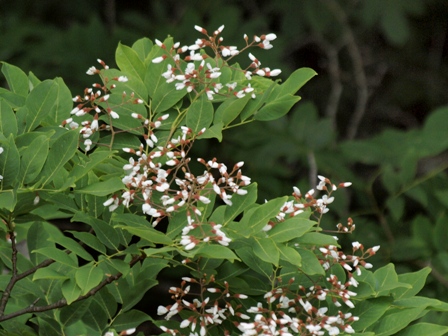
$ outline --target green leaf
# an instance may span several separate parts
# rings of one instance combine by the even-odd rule
[[[37,85],[30,93],[27,98],[25,104],[28,109],[28,112],[26,116],[26,131],[28,132],[34,130],[49,114],[53,108],[56,102],[58,94],[58,85],[55,81],[51,80],[46,80]]]
[[[297,250],[291,247],[287,246],[283,244],[277,244],[280,254],[280,259],[284,260],[295,266],[300,267],[302,263],[301,262],[302,259],[300,254],[297,251]]]
[[[203,128],[207,128],[211,125],[213,118],[214,111],[212,103],[208,99],[206,95],[202,95],[190,105],[186,114],[186,123],[187,127],[191,128],[195,134],[202,130]]]
[[[214,124],[221,122],[225,125],[229,125],[233,120],[237,118],[251,98],[250,94],[242,98],[232,98],[224,101],[217,109],[214,116]]]
[[[115,228],[119,228],[127,231],[131,233],[147,240],[154,243],[161,244],[172,244],[172,240],[166,235],[162,232],[157,230],[151,226],[150,222],[147,221],[145,217],[140,216],[133,214],[118,214],[114,213],[112,216],[112,221],[115,223],[119,223],[119,225],[114,225]]]
[[[374,272],[375,284],[375,289],[378,294],[376,296],[386,295],[393,289],[400,287],[411,289],[411,285],[406,283],[402,283],[398,281],[398,276],[396,272],[393,264],[389,264],[383,267],[382,267]]]
[[[62,122],[64,120],[68,118],[68,114],[67,112],[71,110],[73,106],[72,95],[69,89],[65,83],[62,78],[55,78],[55,82],[57,83],[57,89],[55,103],[49,114],[44,118],[43,122],[51,126],[59,126]]]
[[[58,244],[64,247],[83,259],[87,261],[92,261],[93,257],[86,251],[84,249],[79,243],[68,237],[62,236],[56,239],[53,237],[49,237],[48,240]]]
[[[265,276],[269,280],[273,273],[273,268],[272,263],[266,262],[255,256],[255,254],[250,247],[242,247],[244,248],[239,248],[235,250],[236,253],[244,263],[246,265],[253,270],[258,273]]]
[[[11,212],[13,212],[14,209],[17,203],[17,195],[15,190],[2,190],[4,191],[0,191],[0,209],[5,209]]]
[[[294,242],[300,244],[301,246],[305,245],[316,246],[322,246],[331,245],[338,246],[337,240],[334,237],[327,234],[324,234],[316,232],[309,232],[304,234],[304,235],[300,237],[295,239]]]
[[[166,79],[162,75],[162,73],[166,72],[168,64],[170,64],[174,67],[174,63],[166,61],[159,63],[153,63],[152,59],[165,54],[167,52],[163,49],[155,46],[147,57],[149,61],[145,78],[145,84],[148,89],[149,95],[152,99],[151,105],[154,113],[160,113],[167,110],[173,106],[187,94],[187,89],[176,90],[174,83],[166,83]],[[172,38],[168,38],[163,42],[168,48],[174,44]]]
[[[11,133],[8,138],[2,139],[0,136],[0,145],[3,149],[3,151],[0,155],[0,174],[3,178],[0,182],[0,184],[4,190],[7,186],[14,186],[20,171],[20,159],[19,152],[14,141],[14,137]]]
[[[70,325],[79,321],[86,312],[89,307],[90,303],[90,300],[81,300],[70,305],[62,308],[60,311],[59,319],[61,324],[62,324],[66,327]]]
[[[75,190],[76,194],[77,193],[87,194],[97,196],[107,196],[115,192],[124,188],[121,178],[117,177],[113,177],[105,181],[94,183],[80,189]]]
[[[279,118],[283,116],[290,111],[294,104],[295,104],[302,98],[298,96],[289,95],[285,95],[280,97],[275,100],[269,102],[265,105],[258,111],[254,115],[254,120],[267,121],[274,120]]]
[[[240,195],[236,194],[232,196],[232,206],[224,207],[225,211],[223,220],[221,225],[225,226],[238,216],[241,213],[247,209],[254,204],[257,199],[257,183],[253,183],[248,186],[244,188],[248,193],[245,195]]]
[[[0,98],[0,133],[2,133],[5,137],[9,137],[10,133],[11,134],[15,137],[17,136],[18,130],[17,121],[16,116],[12,108],[4,99]]]
[[[81,289],[77,284],[75,279],[74,278],[70,278],[63,282],[62,287],[62,293],[67,302],[68,306],[69,305],[75,301],[80,295],[81,297]]]
[[[196,256],[201,256],[206,258],[221,259],[226,259],[232,262],[235,260],[240,260],[234,253],[230,248],[221,245],[213,244],[202,244],[196,252]]]
[[[98,238],[90,233],[85,232],[69,231],[70,233],[74,235],[74,237],[88,246],[93,249],[103,254],[107,253],[106,252],[106,247],[102,244]]]
[[[4,99],[11,107],[16,108],[22,107],[25,104],[26,98],[18,94],[12,92],[8,90],[1,87],[0,88],[0,98]]]
[[[397,308],[388,310],[386,314],[374,325],[373,325],[371,330],[374,331],[376,336],[384,336],[395,335],[399,331],[403,329],[407,326],[413,321],[422,316],[421,314],[426,307],[417,307],[415,308],[407,308],[409,309]]]
[[[1,62],[2,64],[2,72],[5,76],[9,87],[11,91],[22,96],[27,96],[29,88],[28,85],[28,78],[26,74],[19,68],[13,65],[9,64],[5,62]]]
[[[43,268],[41,268],[36,271],[33,276],[33,281],[41,279],[45,279],[60,280],[70,279],[70,277],[65,274],[63,274],[51,268],[47,267]]]
[[[222,140],[222,134],[223,126],[224,126],[222,122],[219,122],[206,129],[206,131],[197,138],[199,139],[203,139],[216,138],[220,143]]]
[[[119,238],[118,234],[114,228],[106,222],[86,214],[80,211],[75,213],[71,221],[79,221],[90,225],[94,230],[98,239],[105,245],[111,249],[118,250],[119,242]]]
[[[380,320],[380,319],[390,307],[393,301],[392,297],[381,297],[373,299],[362,300],[356,304],[354,309],[352,312],[354,316],[358,316],[360,320],[353,322],[352,327],[356,330],[363,330],[368,327]]]
[[[150,321],[151,319],[148,315],[138,310],[132,309],[122,314],[118,315],[112,324],[111,327],[116,329],[117,330],[126,330],[132,328],[134,328],[142,323],[146,321]]]
[[[306,233],[315,225],[315,222],[308,219],[296,217],[293,217],[286,220],[275,225],[273,229],[266,231],[271,239],[276,242],[285,242],[295,238],[303,236]]]
[[[262,260],[275,265],[278,266],[280,255],[279,251],[276,244],[272,239],[268,238],[257,238],[255,237],[250,241],[253,252],[256,256]]]
[[[251,234],[260,232],[268,223],[270,219],[274,218],[279,213],[281,206],[286,202],[287,196],[271,200],[268,202],[258,206],[253,207],[245,213],[243,217],[240,222],[236,223],[229,224],[229,229],[233,229],[241,235],[247,237],[249,237]]]
[[[143,84],[145,75],[146,68],[142,61],[139,57],[138,53],[133,49],[123,44],[119,43],[115,54],[116,62],[121,71],[125,73],[128,77],[138,78]]]
[[[49,138],[44,135],[36,137],[22,153],[21,158],[21,163],[19,176],[19,180],[22,185],[30,183],[34,181],[41,171],[46,161],[49,150]]]
[[[307,275],[325,275],[325,272],[319,261],[314,253],[306,249],[300,248],[297,249],[300,255],[301,255],[302,261],[301,271]]]
[[[159,231],[156,230],[150,226],[145,227],[147,228],[142,227],[138,228],[139,227],[134,227],[123,225],[116,225],[115,228],[119,228],[127,231],[132,234],[140,237],[152,243],[161,244],[172,244],[172,240],[163,233]]]
[[[82,295],[84,295],[99,284],[103,278],[104,274],[103,274],[102,270],[92,263],[88,263],[90,264],[85,265],[78,269],[75,274],[76,284],[80,287]]]
[[[301,68],[294,71],[288,78],[280,87],[278,91],[278,98],[286,95],[293,95],[302,87],[312,78],[318,74],[311,68]]]
[[[142,38],[138,40],[132,45],[132,49],[135,50],[138,56],[142,62],[146,62],[145,61],[147,57],[150,53],[153,46],[153,42],[150,39],[146,38]]]
[[[30,251],[33,253],[37,253],[43,255],[49,259],[51,259],[62,264],[75,268],[77,267],[77,262],[66,253],[54,247],[44,247],[36,250]]]
[[[39,177],[43,181],[42,186],[44,186],[48,183],[52,181],[58,174],[66,163],[74,156],[77,150],[78,142],[78,138],[79,130],[71,130],[64,133],[58,137],[56,142],[54,142],[49,151],[47,159]]]
[[[431,270],[429,267],[426,267],[416,272],[399,274],[398,277],[398,281],[402,283],[406,283],[412,286],[410,288],[400,287],[393,289],[391,292],[396,300],[407,298],[411,297],[415,295],[422,289],[425,284],[427,276],[430,274]]]
[[[428,336],[440,336],[445,335],[448,331],[448,326],[445,326],[428,323],[419,323],[408,327],[395,335],[400,336],[419,336],[423,335]]]

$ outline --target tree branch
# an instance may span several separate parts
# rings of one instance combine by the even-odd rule
[[[0,316],[0,322],[20,316],[25,314],[42,312],[50,310],[64,307],[68,305],[66,299],[62,299],[54,303],[44,306],[36,306],[32,305],[28,307],[14,312],[6,315]],[[109,284],[119,279],[123,274],[118,272],[117,274],[109,276],[106,278],[98,285],[92,289],[84,295],[78,297],[74,302],[81,301],[90,297],[94,295],[104,287]],[[134,256],[134,257],[129,264],[131,268],[134,265],[139,261],[145,258],[145,255]]]
[[[356,42],[355,37],[350,27],[346,14],[338,2],[334,0],[324,1],[333,13],[337,21],[341,24],[344,36],[343,37],[346,44],[349,55],[352,61],[353,73],[357,90],[357,98],[354,112],[352,118],[349,123],[346,137],[351,140],[355,138],[361,121],[365,113],[368,99],[368,86],[361,53]]]

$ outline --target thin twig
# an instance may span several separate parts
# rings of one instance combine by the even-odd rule
[[[325,53],[327,58],[328,64],[328,72],[330,79],[331,88],[327,104],[325,111],[325,116],[330,118],[334,132],[337,129],[336,116],[338,109],[341,95],[343,90],[343,86],[341,82],[341,75],[339,59],[338,54],[339,51],[337,47],[326,41],[323,37],[319,36],[318,40],[318,44]]]
[[[14,312],[6,315],[0,316],[0,322],[20,316],[26,314],[33,313],[37,313],[60,308],[64,307],[68,305],[66,299],[62,299],[54,303],[44,306],[34,306],[32,305],[28,307]],[[80,296],[74,301],[72,303],[84,300],[94,295],[104,287],[109,284],[119,279],[124,274],[120,273],[117,273],[106,278],[98,285],[85,294]],[[129,264],[131,267],[139,261],[145,257],[143,255],[139,255],[134,257]]]
[[[309,168],[309,176],[310,188],[314,188],[316,186],[317,182],[317,175],[318,169],[314,153],[313,151],[309,151],[307,155],[308,162]]]

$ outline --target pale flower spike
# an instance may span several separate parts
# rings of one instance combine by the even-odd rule
[[[218,96],[230,96],[225,87],[230,83],[217,83],[213,80],[220,78],[224,67],[231,67],[225,62],[219,67],[211,68],[210,63],[207,63],[207,68],[204,68],[204,60],[213,56],[209,56],[203,53],[197,51],[210,47],[213,51],[215,59],[222,58],[229,60],[241,52],[237,46],[222,45],[224,39],[221,37],[217,37],[224,29],[224,24],[214,31],[212,36],[209,36],[207,30],[195,24],[194,29],[207,37],[205,38],[197,38],[194,44],[179,48],[180,44],[177,41],[170,50],[161,42],[156,39],[155,44],[166,51],[165,53],[152,59],[152,63],[160,63],[168,60],[172,61],[167,66],[166,71],[162,73],[167,83],[174,83],[175,90],[185,90],[189,93],[194,92],[204,92],[209,100],[213,100]],[[253,75],[265,77],[274,77],[281,74],[281,69],[260,68],[261,63],[255,57],[252,53],[248,54],[252,62],[248,68],[240,71],[243,73],[247,81],[251,81]],[[255,36],[252,43],[249,43],[248,37],[245,33],[243,37],[247,45],[241,50],[245,50],[250,47],[258,47],[264,49],[269,49],[273,47],[271,41],[275,40],[277,36],[272,33],[260,36]],[[232,94],[238,98],[244,98],[249,91],[239,88]],[[183,58],[187,65],[182,69],[179,56],[187,51],[191,53]],[[256,99],[257,93],[252,89],[251,95],[252,99]],[[196,62],[202,61],[198,68]]]

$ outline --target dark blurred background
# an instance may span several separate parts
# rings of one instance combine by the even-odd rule
[[[401,272],[416,270],[424,266],[432,266],[433,272],[424,290],[426,295],[448,301],[448,181],[446,173],[448,165],[448,2],[444,0],[287,0],[283,1],[249,0],[120,1],[0,0],[0,60],[19,66],[26,72],[32,71],[39,79],[62,77],[75,96],[91,85],[92,78],[84,74],[100,58],[113,67],[115,50],[119,41],[128,45],[142,37],[164,39],[168,34],[183,44],[192,44],[199,35],[193,28],[196,23],[210,31],[224,24],[223,36],[229,45],[244,46],[243,34],[277,33],[273,50],[254,50],[264,66],[282,69],[281,79],[286,79],[293,70],[302,67],[311,67],[319,73],[299,93],[303,98],[288,116],[271,123],[255,123],[226,132],[222,144],[213,141],[197,143],[197,155],[209,159],[214,156],[231,165],[240,160],[247,161],[244,172],[258,182],[260,201],[291,193],[293,184],[305,190],[315,185],[317,172],[337,182],[349,180],[355,183],[351,189],[337,194],[334,206],[323,226],[332,231],[340,220],[344,224],[348,215],[354,218],[357,228],[350,240],[359,240],[367,246],[380,244],[382,248],[374,263],[378,267],[392,261]],[[448,324],[446,316],[434,314],[426,316],[425,320]]]

